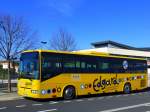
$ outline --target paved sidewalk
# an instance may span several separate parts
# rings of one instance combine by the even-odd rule
[[[12,88],[12,92],[10,93],[8,93],[6,89],[0,89],[0,101],[5,101],[12,100],[16,100],[21,98],[23,97],[19,96],[18,97],[17,90],[16,88]]]

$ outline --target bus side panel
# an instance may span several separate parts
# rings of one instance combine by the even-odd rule
[[[47,94],[41,95],[42,98],[49,98],[62,97],[64,88],[69,85],[74,86],[76,90],[76,95],[80,95],[97,94],[101,93],[118,92],[122,92],[125,84],[130,82],[132,90],[139,90],[143,89],[147,87],[147,75],[145,74],[134,74],[136,73],[131,74],[127,73],[123,74],[101,74],[87,74],[89,73],[81,74],[75,74],[65,73],[60,75],[59,75],[47,80],[43,81],[41,86],[41,90],[45,90],[48,91]]]

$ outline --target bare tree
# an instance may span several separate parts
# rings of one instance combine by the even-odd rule
[[[61,28],[57,31],[57,32],[53,34],[51,40],[50,41],[50,45],[52,49],[56,50],[67,51],[71,51],[76,49],[76,44],[75,40],[72,35],[72,34],[68,32]]]
[[[31,31],[24,22],[22,18],[13,17],[9,15],[1,15],[0,18],[0,56],[8,62],[8,91],[11,92],[11,84],[10,67],[11,60],[12,62],[14,58],[15,57],[24,50],[26,50],[32,47],[33,47],[34,43],[33,41],[33,37],[35,34],[31,32]]]

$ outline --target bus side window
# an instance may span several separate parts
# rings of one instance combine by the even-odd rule
[[[61,68],[62,66],[62,64],[58,62],[56,62],[55,65],[56,68]]]
[[[81,69],[85,69],[86,67],[86,63],[85,62],[81,62]]]
[[[93,71],[94,71],[98,68],[97,67],[95,63],[88,63],[87,65],[87,69],[89,69]]]
[[[141,62],[137,61],[134,63],[134,66],[137,73],[139,73],[146,72],[147,68],[147,66],[146,62],[142,61]]]
[[[87,68],[92,68],[92,65],[91,64],[87,64]]]
[[[64,68],[75,68],[75,63],[72,61],[68,62],[70,61],[64,63]]]
[[[51,67],[51,63],[48,61],[43,61],[42,66],[42,68],[50,68]]]
[[[76,61],[76,68],[80,68],[80,61]]]
[[[103,62],[101,68],[103,70],[105,70],[109,68],[109,63],[107,63]]]
[[[99,65],[98,69],[99,67],[98,71],[101,72],[108,72],[110,68],[109,67],[109,63],[105,62],[99,62]]]
[[[111,62],[109,66],[110,68],[110,72],[113,73],[119,73],[123,72],[123,64],[122,66],[123,60],[117,59],[117,60],[113,58],[111,58],[110,62]]]
[[[93,68],[96,69],[97,69],[97,68],[96,64],[93,64]]]

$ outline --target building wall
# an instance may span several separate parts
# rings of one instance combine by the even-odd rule
[[[8,63],[5,61],[1,61],[0,64],[2,65],[3,69],[8,69]],[[15,71],[18,72],[18,67],[19,69],[18,65],[15,65]],[[10,63],[10,68],[13,68],[12,63]]]
[[[142,51],[132,50],[123,49],[117,48],[108,48],[108,53],[121,55],[125,55],[136,56],[146,57],[150,57],[150,52],[146,51]]]
[[[104,47],[100,48],[90,49],[82,50],[77,51],[79,52],[83,52],[92,51],[101,52],[108,53],[108,47]]]

